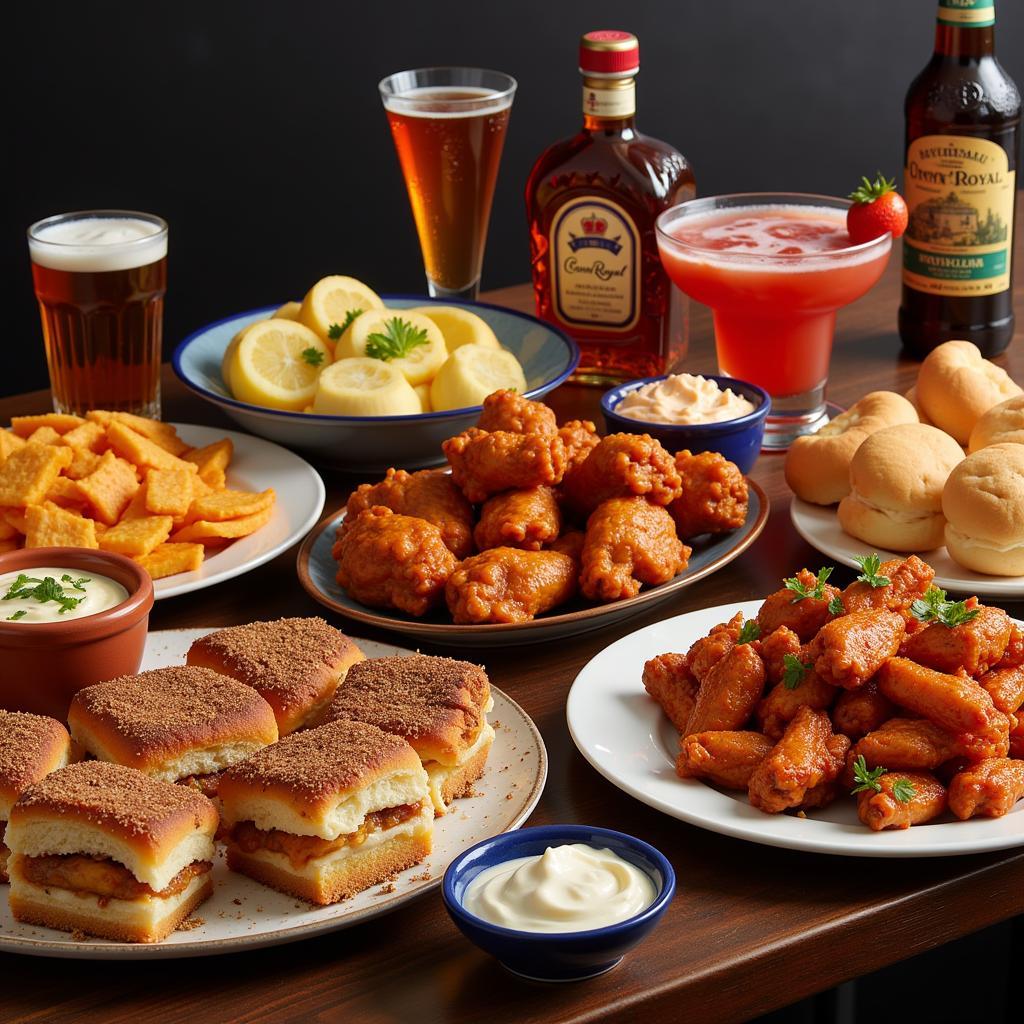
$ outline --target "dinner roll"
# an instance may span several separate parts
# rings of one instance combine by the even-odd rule
[[[921,366],[916,387],[919,404],[930,421],[963,444],[967,444],[972,430],[979,418],[992,407],[1023,392],[1002,368],[984,359],[979,349],[972,342],[955,340],[940,345],[927,356]]]
[[[850,494],[842,499],[838,511],[839,521],[846,532],[874,548],[903,552],[932,550],[942,544],[945,522],[942,512],[942,491],[951,471],[964,457],[963,451],[949,435],[933,426],[911,423],[884,428],[869,436],[857,450],[850,464]]]
[[[788,451],[784,467],[787,484],[799,498],[815,504],[828,505],[839,501],[850,491],[849,476],[850,462],[862,442],[873,433],[888,426],[918,422],[917,412],[908,400],[893,392],[879,391],[867,394],[844,413],[834,418],[816,433],[797,438]]]
[[[914,407],[920,422],[933,425],[922,408],[918,398],[916,386],[913,386],[905,392],[904,396]]]
[[[1014,443],[1024,445],[1024,395],[1018,395],[995,406],[982,415],[973,428],[969,441],[969,451],[972,453],[990,445],[1006,443]]]
[[[950,556],[964,568],[999,576],[1024,575],[1024,444],[1000,443],[985,447],[964,459],[951,473],[943,493],[942,506],[946,518],[945,541]]]

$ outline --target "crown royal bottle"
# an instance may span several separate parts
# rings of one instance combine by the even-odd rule
[[[904,193],[909,209],[909,223],[903,242],[903,288],[898,327],[905,347],[919,359],[947,339],[965,339],[974,342],[986,357],[1004,351],[1013,336],[1012,277],[1015,183],[1021,111],[1020,93],[994,56],[995,0],[938,0],[935,49],[931,60],[910,86],[906,99],[906,157]]]
[[[548,148],[535,163],[526,187],[533,279],[538,315],[568,332],[581,346],[581,360],[574,379],[597,385],[662,374],[683,352],[682,301],[662,268],[656,243],[655,220],[664,209],[695,196],[694,176],[684,156],[665,143],[638,133],[635,126],[635,78],[639,70],[639,45],[635,35],[619,31],[596,31],[582,36],[578,60],[583,82],[583,126],[579,133]]]

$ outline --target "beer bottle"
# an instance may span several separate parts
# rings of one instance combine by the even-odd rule
[[[935,48],[931,60],[911,84],[905,101],[906,143],[904,193],[909,209],[909,224],[903,242],[903,286],[898,328],[904,345],[918,359],[948,339],[966,339],[975,343],[986,357],[1002,352],[1013,337],[1012,276],[1015,182],[1022,100],[1016,86],[997,61],[994,51],[995,0],[938,0]]]

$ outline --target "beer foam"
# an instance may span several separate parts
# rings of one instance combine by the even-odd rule
[[[29,238],[30,257],[33,263],[51,269],[79,272],[100,272],[126,270],[154,263],[165,257],[167,252],[167,232],[159,225],[147,220],[129,217],[83,217],[56,221],[33,230]]]
[[[398,94],[388,96],[383,102],[387,111],[413,117],[432,119],[459,119],[498,113],[511,107],[513,100],[512,93],[505,94],[489,89],[471,86],[429,86],[404,90]],[[438,110],[435,104],[460,103],[459,109]],[[453,97],[446,100],[446,94]]]

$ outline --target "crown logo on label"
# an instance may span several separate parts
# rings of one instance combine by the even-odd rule
[[[585,216],[582,220],[582,227],[585,234],[590,235],[604,234],[607,229],[607,222],[597,214],[593,212],[588,216]]]

